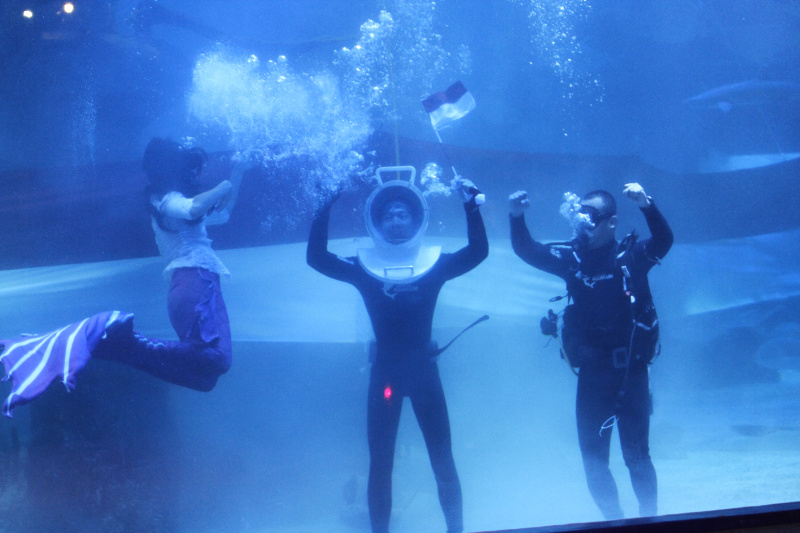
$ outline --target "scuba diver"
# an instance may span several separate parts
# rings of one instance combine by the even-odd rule
[[[154,137],[145,149],[143,168],[149,180],[145,193],[158,248],[167,265],[164,274],[170,281],[167,303],[170,321],[180,341],[149,339],[133,331],[133,314],[116,311],[103,312],[48,334],[0,341],[0,360],[5,366],[6,378],[13,381],[12,390],[3,407],[3,414],[11,418],[14,407],[35,399],[57,378],[70,390],[75,388],[75,376],[92,357],[120,362],[151,374],[168,382],[200,391],[211,391],[221,375],[229,370],[232,358],[229,319],[220,286],[220,276],[230,274],[212,249],[205,226],[226,222],[236,199],[243,173],[253,165],[252,158],[237,163],[229,180],[224,180],[209,190],[201,190],[197,180],[207,160],[206,152],[199,148],[186,148],[174,141]]]
[[[635,232],[618,243],[615,236],[617,221],[615,199],[609,192],[600,190],[590,192],[581,199],[568,193],[560,211],[573,225],[576,237],[570,242],[544,244],[533,240],[525,223],[524,212],[530,205],[526,191],[517,191],[509,196],[512,246],[516,254],[528,264],[565,280],[570,303],[564,310],[562,336],[565,356],[572,367],[579,368],[576,404],[576,414],[579,443],[589,491],[606,520],[623,518],[616,484],[609,468],[610,443],[613,426],[618,425],[622,453],[638,501],[640,516],[657,515],[657,477],[649,452],[649,428],[652,403],[649,387],[649,365],[656,355],[658,342],[658,323],[647,276],[649,270],[667,254],[673,242],[672,231],[652,200],[638,183],[626,184],[623,193],[641,209],[651,233],[650,238],[638,242]]]
[[[439,498],[449,533],[460,533],[463,529],[461,488],[452,453],[450,423],[436,359],[441,351],[432,339],[432,322],[438,294],[445,282],[471,271],[488,256],[488,241],[475,196],[478,192],[470,181],[457,177],[452,185],[463,201],[467,219],[468,245],[454,253],[442,253],[440,248],[422,246],[422,239],[428,223],[428,206],[422,194],[413,184],[414,167],[379,168],[375,175],[381,184],[368,198],[365,213],[366,224],[374,243],[374,248],[360,249],[356,257],[341,258],[327,250],[329,215],[338,192],[318,210],[312,224],[307,251],[307,262],[312,268],[329,277],[352,284],[362,294],[375,334],[375,353],[372,362],[367,402],[367,426],[370,461],[368,484],[368,506],[373,533],[388,533],[392,502],[392,473],[397,432],[404,397],[409,397],[424,437],[437,485]],[[411,181],[394,180],[383,183],[380,177],[381,171],[398,169],[411,170]]]

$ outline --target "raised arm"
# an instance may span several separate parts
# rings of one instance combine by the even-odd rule
[[[312,222],[307,249],[307,264],[317,271],[329,277],[342,281],[349,281],[352,276],[353,269],[358,267],[352,262],[342,258],[328,251],[328,230],[331,207],[336,198],[335,196],[318,209]]]
[[[643,243],[646,256],[652,261],[656,262],[662,259],[669,251],[674,241],[673,233],[666,220],[650,197],[646,195],[644,189],[637,183],[628,183],[622,193],[636,203],[644,215],[652,237]]]
[[[212,189],[201,193],[191,198],[191,204],[189,208],[189,218],[196,219],[208,214],[213,209],[231,193],[233,186],[229,180],[224,180]]]
[[[451,262],[447,277],[451,278],[459,276],[471,270],[481,263],[488,256],[489,248],[485,226],[475,197],[479,192],[472,182],[459,177],[454,182],[454,187],[462,201],[466,213],[468,242],[467,246],[448,256]]]
[[[258,164],[259,160],[256,153],[249,152],[240,156],[233,168],[229,180],[225,180],[230,184],[229,190],[208,208],[213,210],[213,212],[207,221],[208,224],[218,224],[226,222],[229,218],[232,211],[237,200],[242,180],[244,173],[251,169]]]
[[[537,241],[532,238],[525,222],[524,212],[531,206],[526,191],[518,191],[509,196],[511,236],[512,248],[517,256],[530,265],[547,272],[560,275],[564,262],[561,258],[551,252],[551,248]]]

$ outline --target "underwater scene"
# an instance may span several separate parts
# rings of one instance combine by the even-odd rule
[[[395,533],[495,531],[800,502],[800,208],[800,3],[775,0],[4,0],[0,5],[0,360],[4,367],[0,429],[0,532]]]

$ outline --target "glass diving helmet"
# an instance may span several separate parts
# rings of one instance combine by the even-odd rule
[[[430,247],[422,246],[422,242],[429,220],[429,209],[423,194],[414,185],[416,171],[413,166],[378,167],[374,176],[379,185],[367,199],[365,210],[365,222],[375,247],[358,249],[358,256],[361,266],[372,276],[382,281],[394,283],[409,283],[418,279],[430,270],[439,258],[441,251],[440,246]],[[384,181],[382,175],[390,173],[410,173],[409,180],[396,179]]]

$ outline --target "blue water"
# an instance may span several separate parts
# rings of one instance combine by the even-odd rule
[[[226,178],[235,158],[256,157],[231,221],[210,235],[234,276],[223,285],[235,342],[233,368],[209,394],[186,391],[117,365],[93,360],[68,396],[59,385],[0,425],[0,504],[6,531],[367,532],[365,487],[368,465],[365,420],[369,323],[356,291],[312,272],[305,264],[305,241],[312,213],[325,190],[347,189],[332,213],[332,248],[350,254],[366,235],[361,214],[375,167],[407,163],[416,167],[432,208],[428,239],[451,252],[466,243],[459,202],[447,192],[452,167],[479,185],[489,200],[482,210],[491,242],[490,258],[474,271],[445,285],[435,317],[434,335],[446,340],[484,312],[492,317],[449,348],[440,365],[452,423],[454,452],[463,487],[466,530],[493,530],[601,520],[585,486],[574,421],[575,379],[537,325],[563,287],[559,281],[526,267],[509,249],[506,195],[521,188],[531,193],[528,227],[541,240],[569,239],[570,229],[558,212],[564,193],[606,188],[618,195],[627,182],[638,181],[659,205],[675,232],[676,245],[650,278],[662,325],[662,354],[650,370],[655,402],[650,445],[659,480],[659,511],[668,514],[800,500],[800,409],[800,266],[798,262],[800,121],[799,5],[777,0],[562,0],[279,0],[242,2],[161,0],[75,1],[72,14],[61,4],[7,0],[0,5],[0,181],[3,190],[0,211],[0,337],[46,331],[107,308],[135,312],[138,330],[170,338],[160,264],[142,201],[141,155],[150,138],[161,135],[204,147],[212,155],[204,176],[210,185]],[[442,531],[444,524],[422,438],[407,404],[401,424],[395,464],[393,532]],[[460,79],[477,101],[476,109],[440,132],[442,147],[419,101]],[[611,460],[626,516],[636,516],[636,503],[616,442]],[[643,218],[619,195],[621,230],[646,232]]]

